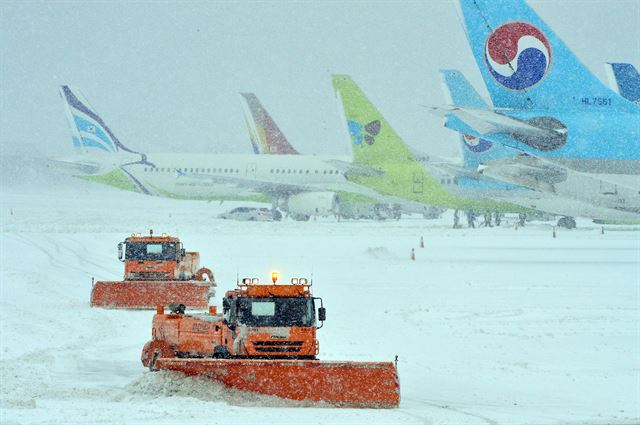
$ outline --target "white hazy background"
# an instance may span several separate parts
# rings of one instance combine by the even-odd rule
[[[449,156],[457,156],[456,136],[442,127],[439,118],[430,115],[421,105],[442,105],[445,101],[437,69],[454,67],[462,70],[482,93],[486,93],[453,1],[373,1],[333,2],[267,1],[253,2],[173,1],[159,2],[1,1],[0,6],[0,155],[69,155],[73,149],[56,86],[67,84],[78,87],[125,145],[148,152],[219,152],[252,153],[241,114],[238,91],[255,91],[288,138],[303,153],[348,154],[349,148],[329,79],[332,73],[350,73],[409,144],[426,152]],[[605,61],[624,61],[640,65],[640,3],[636,0],[529,1],[529,3],[593,72],[606,82]]]

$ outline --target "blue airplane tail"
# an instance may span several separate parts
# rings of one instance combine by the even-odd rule
[[[514,151],[499,143],[493,143],[488,140],[470,135],[460,133],[460,139],[463,161],[465,168],[474,169],[489,160],[506,157],[510,157],[514,155]],[[460,71],[456,70],[440,70],[446,90],[450,97],[452,105],[459,107],[478,109],[488,109],[489,106],[482,98]]]
[[[620,95],[632,102],[636,103],[640,103],[640,75],[634,66],[626,63],[609,63],[618,91]]]
[[[499,143],[494,143],[488,140],[467,134],[460,133],[460,142],[463,159],[463,166],[468,169],[476,171],[480,165],[495,159],[511,157],[517,155],[515,151]],[[451,104],[458,107],[478,109],[489,109],[489,106],[460,71],[452,69],[440,70],[445,88],[445,92],[450,96]],[[463,176],[457,176],[459,186],[470,189],[485,190],[497,189],[502,190],[522,189],[522,187],[499,181],[491,181]]]
[[[117,138],[102,119],[82,96],[78,90],[73,90],[68,86],[60,86],[59,91],[64,104],[67,119],[72,135],[72,142],[75,149],[81,153],[116,153],[121,151],[137,153],[125,147]]]
[[[637,107],[604,85],[572,52],[523,0],[460,0],[467,36],[477,63],[495,108],[544,109],[554,108],[568,110],[605,106],[619,110],[633,110]]]

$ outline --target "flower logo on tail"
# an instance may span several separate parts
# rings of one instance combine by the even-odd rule
[[[363,126],[363,125],[356,121],[348,120],[348,127],[352,140],[355,145],[361,145],[363,141],[369,145],[373,145],[375,141],[375,137],[380,133],[381,127],[381,122],[377,120],[372,121]]]

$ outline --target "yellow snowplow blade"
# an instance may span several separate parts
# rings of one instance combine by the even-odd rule
[[[391,362],[352,362],[305,360],[265,360],[243,359],[192,359],[160,358],[155,362],[158,369],[178,371],[190,376],[203,376],[220,382],[228,387],[292,400],[322,402],[341,407],[391,408],[398,407],[400,400],[400,389],[396,366]]]
[[[213,282],[201,281],[97,281],[93,286],[91,294],[91,307],[134,309],[154,309],[160,305],[165,306],[173,303],[183,304],[188,308],[207,308],[209,299],[214,295]]]

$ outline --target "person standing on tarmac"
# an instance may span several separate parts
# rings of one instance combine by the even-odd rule
[[[491,212],[485,212],[484,215],[484,227],[493,227],[492,220],[492,216]]]
[[[473,228],[475,228],[475,219],[476,215],[474,211],[472,210],[470,210],[466,212],[468,224],[468,227]]]

